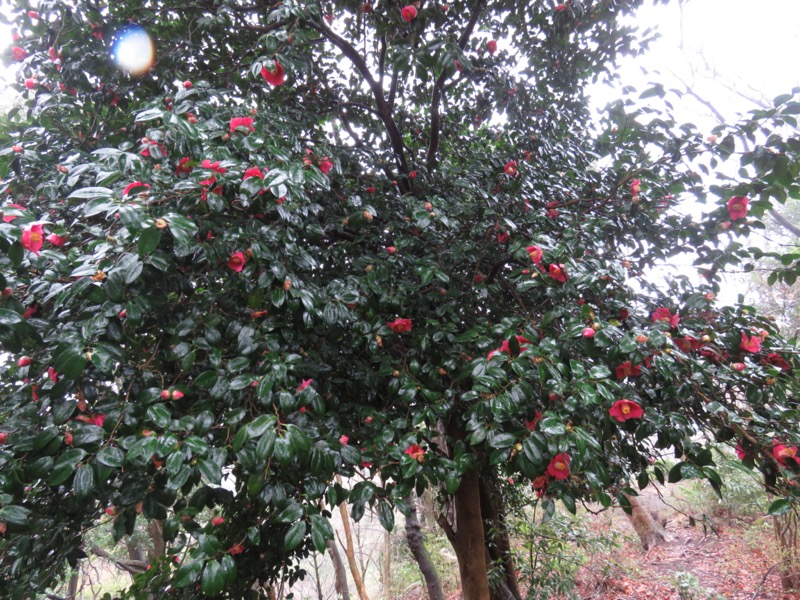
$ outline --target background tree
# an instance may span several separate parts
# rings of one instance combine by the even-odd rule
[[[790,95],[743,123],[719,128],[717,145],[651,106],[620,100],[598,126],[590,125],[583,92],[586,81],[602,76],[617,55],[644,43],[618,21],[640,2],[547,3],[467,0],[446,4],[296,2],[117,3],[110,7],[45,1],[36,12],[15,10],[18,37],[8,59],[19,63],[19,86],[29,97],[0,150],[4,223],[0,229],[0,344],[12,359],[3,365],[0,497],[0,592],[11,598],[42,590],[83,557],[82,535],[106,512],[118,537],[131,533],[138,518],[162,521],[166,555],[136,579],[130,595],[169,590],[175,597],[267,595],[273,584],[303,577],[298,560],[333,539],[328,517],[344,501],[355,521],[372,505],[387,529],[415,491],[438,485],[453,501],[452,519],[439,519],[458,557],[465,600],[518,596],[500,492],[505,478],[526,483],[551,515],[559,498],[571,512],[584,499],[608,505],[636,494],[628,482],[702,477],[721,489],[707,440],[738,441],[744,462],[762,470],[779,512],[791,507],[798,437],[793,348],[750,308],[715,306],[718,273],[754,254],[736,239],[756,226],[773,199],[797,198],[797,140],[787,130],[800,106]],[[133,76],[115,67],[108,54],[126,62],[124,41],[145,31],[155,43],[155,63]],[[704,281],[682,275],[661,286],[642,276],[645,269],[693,252]],[[705,188],[701,174],[725,160],[739,160],[742,179]],[[714,207],[698,220],[675,209],[695,195]],[[680,460],[668,474],[650,464],[667,450]],[[790,258],[778,277],[791,277],[800,263]],[[336,475],[360,479],[350,490],[337,483]],[[658,85],[642,94],[648,100],[664,93]]]

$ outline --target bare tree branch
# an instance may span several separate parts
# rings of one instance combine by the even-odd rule
[[[444,86],[447,79],[447,72],[443,70],[434,85],[430,109],[431,113],[430,140],[427,154],[426,165],[429,173],[435,168],[437,160],[437,154],[439,145],[441,125],[440,106]],[[464,49],[485,6],[486,0],[481,0],[475,4],[467,24],[458,41],[458,45],[461,50]]]
[[[94,546],[90,549],[92,553],[111,562],[119,568],[129,573],[134,574],[145,572],[149,564],[145,561],[122,559],[118,559],[113,556],[98,546]]]
[[[365,60],[351,44],[324,24],[311,21],[307,21],[310,27],[317,31],[341,51],[351,62],[369,86],[373,94],[377,110],[377,114],[382,120],[401,173],[406,175],[409,170],[407,162],[401,133],[393,119],[391,105],[386,101],[381,83],[374,78]],[[401,178],[398,184],[403,193],[410,191],[410,186],[407,178]]]

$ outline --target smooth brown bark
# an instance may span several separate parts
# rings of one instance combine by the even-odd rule
[[[481,479],[479,483],[480,487],[481,509],[484,526],[484,533],[487,543],[487,561],[491,564],[502,564],[505,579],[498,585],[496,590],[492,590],[492,595],[494,599],[521,600],[522,596],[518,583],[505,516],[505,511],[499,491],[492,489],[491,480]]]
[[[416,561],[425,580],[430,600],[445,600],[445,598],[439,577],[435,567],[424,544],[420,523],[417,516],[416,503],[412,498],[408,498],[407,503],[409,507],[409,513],[406,517],[406,539],[410,550]]]
[[[80,573],[79,571],[73,571],[70,577],[68,585],[66,600],[76,600],[79,587]]]
[[[392,586],[392,570],[391,534],[388,530],[384,530],[384,550],[382,572],[382,597],[386,600],[391,600]]]
[[[345,567],[338,549],[334,540],[327,541],[327,548],[330,554],[334,566],[335,578],[335,589],[338,599],[343,600],[350,600],[350,596]]]
[[[165,555],[166,551],[166,545],[163,536],[161,521],[154,519],[149,522],[149,533],[153,547],[149,554],[150,554],[150,560],[154,560],[154,559]]]
[[[633,527],[637,534],[644,549],[647,550],[663,542],[669,541],[669,537],[663,528],[639,502],[635,496],[625,494],[626,499],[629,501],[631,508],[630,514],[626,513]]]
[[[454,548],[458,561],[462,587],[462,600],[490,600],[485,543],[479,490],[478,475],[475,470],[469,470],[463,474],[460,486],[454,495],[457,524],[454,530]]]
[[[370,600],[359,568],[356,560],[355,551],[350,525],[350,520],[347,511],[346,504],[342,503],[339,507],[344,529],[346,543],[345,544],[345,551],[350,569],[360,600]]]

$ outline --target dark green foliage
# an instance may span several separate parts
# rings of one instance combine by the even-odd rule
[[[99,12],[89,4],[42,2],[37,20],[16,11],[25,57],[18,75],[38,81],[2,136],[0,267],[0,347],[13,358],[0,367],[0,430],[8,434],[0,451],[0,596],[17,598],[43,589],[80,557],[81,534],[99,518],[113,518],[115,536],[131,534],[138,518],[163,520],[169,555],[137,578],[131,595],[173,587],[175,597],[250,595],[253,583],[303,577],[297,561],[331,540],[330,511],[346,500],[356,520],[373,506],[387,528],[413,489],[436,484],[453,494],[467,469],[526,482],[544,475],[555,455],[568,454],[570,476],[544,482],[545,509],[560,497],[571,511],[582,498],[610,504],[634,479],[647,486],[650,461],[666,451],[681,459],[668,479],[697,477],[721,487],[705,439],[739,440],[773,487],[797,468],[793,459],[781,466],[772,454],[772,439],[798,444],[794,350],[752,308],[715,306],[718,272],[755,254],[736,237],[757,226],[771,199],[796,198],[797,140],[781,137],[798,104],[790,97],[741,125],[720,129],[716,146],[654,110],[619,101],[597,127],[589,125],[582,88],[637,42],[616,20],[640,2],[574,2],[563,12],[543,2],[474,0],[425,5],[410,25],[400,19],[399,6],[380,3],[367,13],[354,2],[336,2],[332,30],[315,2],[113,3]],[[106,57],[118,27],[134,19],[155,39],[157,62],[138,79],[117,71]],[[703,155],[712,169],[749,138],[742,180],[707,189],[690,161]],[[707,277],[701,285],[684,274],[658,286],[642,273],[691,250]],[[730,220],[724,204],[732,195],[751,195],[753,220]],[[701,221],[670,208],[695,194],[715,209]],[[622,397],[640,404],[645,417],[619,422],[608,411]],[[740,349],[741,335],[769,332],[759,353]],[[67,240],[31,245],[34,224]],[[274,88],[259,73],[278,67],[285,69],[286,82]],[[680,316],[678,326],[652,321],[661,306]],[[226,519],[217,528],[196,518],[206,507]],[[367,477],[348,492],[334,476]],[[442,422],[466,435],[442,442]],[[541,271],[526,249],[533,244],[543,251]],[[490,56],[485,43],[494,36],[502,48]],[[640,373],[618,377],[626,361]],[[796,264],[775,276],[788,281]]]

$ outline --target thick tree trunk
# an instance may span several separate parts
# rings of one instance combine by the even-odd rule
[[[487,552],[481,510],[479,478],[477,470],[471,468],[462,475],[461,482],[453,497],[453,512],[450,518],[444,514],[438,514],[438,520],[453,547],[458,562],[462,591],[462,600],[491,600],[488,576]],[[455,417],[444,426],[451,443],[466,438],[466,431]]]
[[[631,495],[625,494],[626,499],[629,501],[631,508],[630,514],[626,513],[645,550],[647,550],[661,543],[670,541],[670,538],[664,529],[638,501],[636,497]]]
[[[481,509],[487,546],[487,560],[490,565],[501,565],[504,573],[504,578],[491,593],[494,600],[522,600],[522,595],[518,584],[505,517],[505,508],[498,490],[492,489],[492,481],[485,478],[480,480]]]
[[[350,596],[345,567],[338,549],[334,540],[327,541],[327,548],[330,554],[334,566],[335,578],[335,591],[339,600],[350,600]]]
[[[153,548],[149,553],[151,561],[166,554],[166,545],[163,536],[161,521],[154,519],[149,522],[149,532]]]
[[[430,600],[444,600],[445,598],[437,571],[424,544],[420,524],[418,518],[414,499],[408,497],[407,502],[410,509],[409,514],[406,518],[406,538],[410,549],[416,561],[425,580]]]
[[[129,559],[136,561],[144,561],[144,556],[141,548],[137,540],[130,537],[125,540],[125,545],[128,553]]]
[[[463,600],[490,600],[485,542],[483,531],[478,476],[474,469],[463,474],[461,483],[454,496],[457,526],[454,530],[453,545],[458,561]]]
[[[798,554],[798,516],[796,512],[792,511],[784,515],[773,517],[774,529],[780,552],[780,571],[782,588],[784,592],[794,592],[800,590],[800,558]]]

